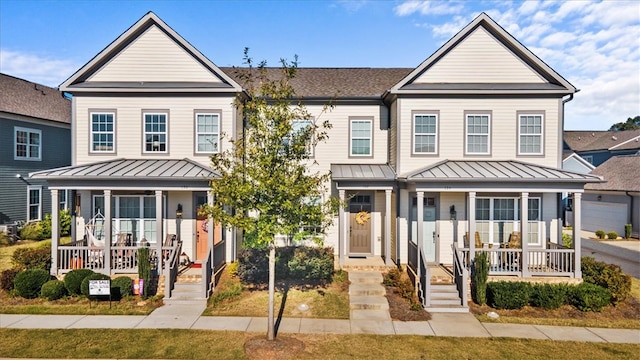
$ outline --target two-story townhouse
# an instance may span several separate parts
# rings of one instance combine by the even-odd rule
[[[336,249],[339,265],[356,264],[361,258],[383,260],[382,265],[409,264],[419,276],[428,265],[460,263],[465,268],[480,246],[491,253],[493,274],[580,276],[579,235],[570,250],[561,246],[561,192],[574,192],[578,211],[585,183],[601,181],[599,177],[561,170],[564,105],[577,89],[527,49],[490,18],[483,13],[415,69],[327,68],[300,68],[292,84],[315,120],[331,122],[328,141],[313,148],[309,171],[332,171],[329,196],[339,196],[345,203],[324,241]],[[216,175],[208,168],[208,155],[229,145],[227,140],[242,132],[242,121],[232,102],[242,91],[242,82],[233,68],[218,68],[155,15],[150,12],[64,83],[62,89],[73,94],[73,166],[32,174],[36,178],[47,178],[58,189],[73,189],[79,213],[85,222],[102,212],[107,240],[126,234],[133,242],[152,241],[160,252],[165,234],[178,234],[188,255],[199,260],[199,230],[206,228],[221,232],[219,243],[209,231],[203,252],[209,254],[214,243],[222,244],[229,261],[240,244],[232,229],[220,229],[208,221],[198,223],[196,207],[208,200],[207,179]],[[56,256],[56,269],[70,269],[61,251]],[[111,242],[93,244],[110,255]],[[322,113],[323,105],[329,101],[335,105],[331,112]]]
[[[69,165],[71,161],[70,129],[71,109],[71,101],[59,90],[4,74],[0,74],[0,151],[3,155],[0,159],[0,224],[12,224],[18,221],[30,221],[43,219],[45,214],[51,213],[52,205],[47,183],[42,180],[27,179],[29,173],[34,171]],[[66,193],[61,193],[55,207],[67,208],[69,203]]]

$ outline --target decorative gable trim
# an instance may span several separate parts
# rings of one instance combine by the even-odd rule
[[[60,90],[70,92],[121,92],[125,91],[166,92],[242,92],[242,87],[158,17],[152,12],[148,12],[139,20],[60,85]],[[154,25],[163,32],[197,61],[223,82],[219,83],[200,83],[196,82],[176,83],[166,83],[112,82],[94,82],[88,81],[92,76],[124,50],[137,39]]]
[[[560,94],[572,94],[578,91],[575,87],[529,50],[493,20],[486,13],[482,13],[410,73],[394,86],[385,94],[487,94],[529,94],[533,93]],[[452,84],[414,84],[413,82],[474,32],[479,27],[483,27],[487,32],[544,79],[549,82],[545,84],[474,84],[470,83]]]

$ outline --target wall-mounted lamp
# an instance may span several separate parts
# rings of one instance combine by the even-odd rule
[[[31,185],[27,180],[23,178],[21,174],[17,173],[19,174],[16,174],[16,178],[22,181],[28,185],[31,186]]]
[[[601,201],[602,200],[602,196],[600,195],[598,195],[597,198],[598,201]]]
[[[183,214],[183,208],[181,204],[178,204],[177,206],[176,213],[176,217],[181,218]]]
[[[456,220],[457,218],[457,213],[455,207],[455,205],[451,205],[450,208],[450,220]]]

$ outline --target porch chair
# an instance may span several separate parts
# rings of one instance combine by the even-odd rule
[[[483,244],[481,240],[479,232],[476,231],[475,234],[475,248],[477,249],[481,249],[483,248]],[[470,246],[469,238],[469,234],[467,231],[464,236],[464,244],[465,248],[469,248]]]
[[[133,255],[133,251],[124,249],[119,249],[115,251],[116,259],[116,264],[118,268],[128,268],[132,266],[134,262]],[[124,233],[119,233],[116,241],[114,245],[117,247],[126,247],[131,246],[132,238],[132,234]]]
[[[520,263],[521,253],[514,253],[510,252],[506,254],[503,262],[505,266],[512,270],[516,270],[520,267]],[[506,247],[510,249],[521,249],[521,239],[520,232],[514,230],[510,235]]]
[[[167,234],[165,240],[163,244],[163,248],[166,247],[172,247],[177,238],[176,234]],[[163,250],[163,259],[168,260],[171,254],[171,250]]]

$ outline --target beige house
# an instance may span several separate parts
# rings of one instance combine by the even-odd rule
[[[334,247],[340,265],[359,263],[360,259],[378,260],[381,265],[408,264],[420,283],[424,304],[430,305],[427,277],[431,266],[447,265],[454,267],[460,287],[460,304],[466,304],[464,287],[469,261],[480,248],[490,253],[493,275],[581,277],[579,235],[571,248],[561,246],[561,193],[574,193],[574,210],[580,213],[580,196],[586,183],[602,181],[599,177],[562,170],[562,139],[564,103],[571,100],[577,89],[483,13],[415,69],[393,68],[300,68],[292,84],[316,120],[332,122],[328,141],[313,148],[311,170],[332,171],[331,193],[348,203],[337,216],[335,226],[325,235],[325,245]],[[174,250],[169,234],[175,234],[183,251],[206,267],[233,260],[242,241],[233,229],[225,229],[197,216],[197,207],[210,200],[207,179],[217,175],[209,169],[209,155],[230,146],[227,140],[242,131],[242,121],[232,102],[243,89],[233,69],[217,67],[154,14],[147,14],[60,86],[73,95],[72,144],[72,167],[34,173],[31,177],[47,179],[53,189],[75,192],[76,220],[75,241],[79,241],[86,261],[109,273],[121,266],[111,254],[148,241],[158,254]],[[60,246],[54,238],[54,273],[72,269],[74,246]],[[331,99],[336,106],[331,112],[322,113],[322,105]],[[92,261],[92,253],[101,261]]]

